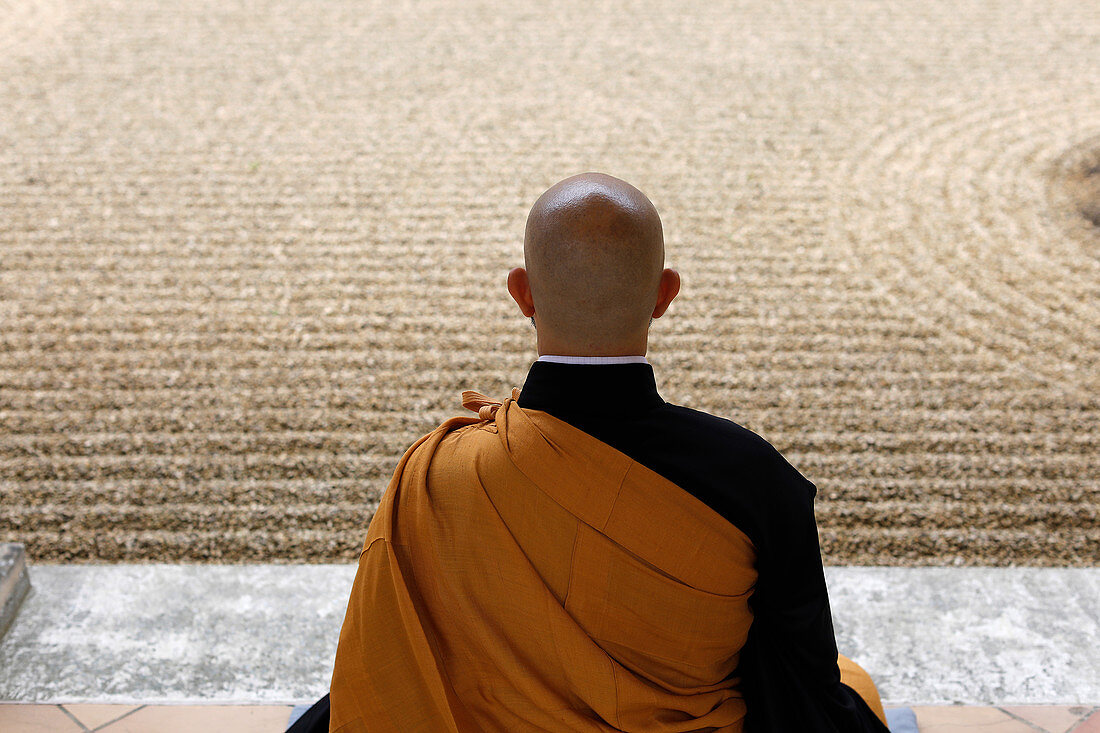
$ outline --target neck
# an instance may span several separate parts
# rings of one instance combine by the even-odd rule
[[[645,356],[648,348],[648,333],[639,338],[627,340],[620,343],[608,344],[596,344],[592,343],[580,344],[557,338],[549,334],[545,335],[537,330],[537,352],[539,356],[547,355],[587,357]]]

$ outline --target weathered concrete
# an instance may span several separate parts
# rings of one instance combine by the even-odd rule
[[[0,640],[14,620],[30,588],[29,574],[26,567],[25,552],[22,544],[14,543],[2,543],[0,547]]]
[[[354,567],[339,565],[271,565],[225,566],[120,565],[116,566],[36,566],[34,590],[0,648],[0,700],[127,702],[180,701],[294,703],[309,702],[325,692]],[[1094,650],[1100,634],[1100,569],[968,568],[827,568],[839,649],[865,666],[879,684],[886,705],[960,703],[973,704],[1090,704],[1100,700],[1100,662]]]
[[[34,588],[18,621],[0,644],[0,700],[125,702],[208,701],[261,702],[303,702],[326,689],[355,566],[254,565],[244,566],[117,565],[113,566],[36,566]]]
[[[1100,568],[854,568],[827,568],[838,647],[870,671],[886,700],[919,704],[1093,704],[1100,700],[1100,654],[1096,653],[1100,630]]]

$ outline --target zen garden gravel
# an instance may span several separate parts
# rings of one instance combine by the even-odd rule
[[[666,400],[725,415],[766,437],[819,488],[817,510],[825,562],[832,564],[1096,565],[1100,553],[1100,4],[1074,1],[784,2],[498,2],[283,0],[5,0],[0,3],[0,540],[24,542],[33,562],[230,561],[354,561],[380,494],[406,445],[460,408],[461,389],[505,397],[534,359],[533,333],[506,296],[503,277],[521,259],[524,216],[539,192],[562,177],[594,169],[624,178],[648,193],[664,218],[669,264],[684,275],[683,294],[654,326],[650,355]]]

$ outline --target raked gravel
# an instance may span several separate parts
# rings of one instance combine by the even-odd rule
[[[566,175],[598,169],[627,179],[649,194],[664,217],[669,263],[684,274],[684,292],[654,328],[651,355],[665,399],[727,416],[764,436],[819,487],[818,518],[827,563],[1094,565],[1100,561],[1100,242],[1097,152],[1100,148],[1100,4],[1076,1],[782,2],[464,2],[8,0],[0,3],[0,540],[25,541],[31,562],[136,561],[343,561],[354,559],[381,492],[404,447],[459,408],[462,388],[504,397],[534,358],[532,332],[504,293],[504,274],[520,261],[525,213],[540,191]]]

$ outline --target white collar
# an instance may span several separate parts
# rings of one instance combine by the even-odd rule
[[[537,360],[538,361],[566,364],[589,365],[603,365],[636,363],[649,364],[645,356],[636,355],[622,356],[573,356],[551,355],[540,355]]]

